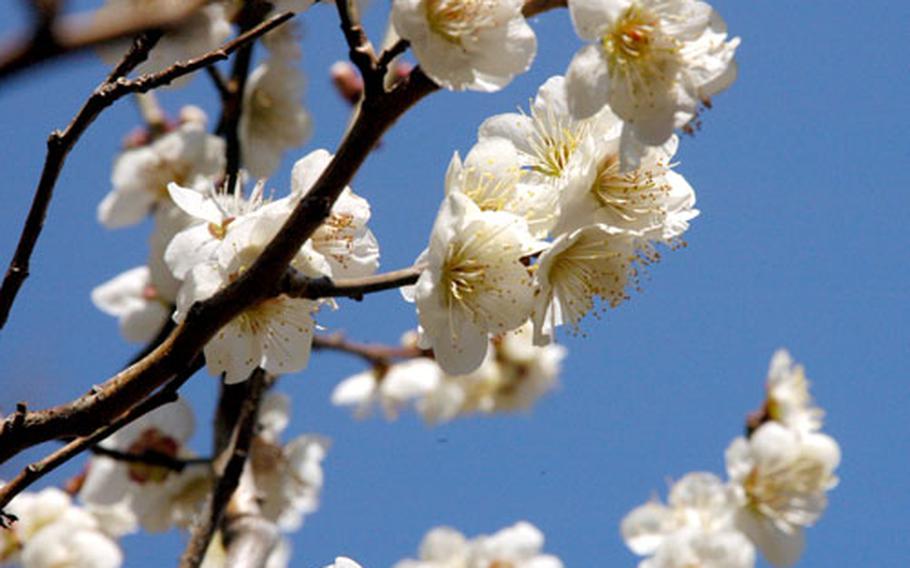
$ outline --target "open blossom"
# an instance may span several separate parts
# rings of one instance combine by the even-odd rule
[[[754,545],[733,525],[735,505],[726,486],[714,474],[697,472],[688,474],[673,485],[666,505],[653,501],[634,509],[622,520],[621,531],[626,544],[636,554],[650,557],[638,564],[640,568],[753,568],[755,557]]]
[[[813,432],[821,429],[824,412],[814,405],[809,390],[809,384],[802,365],[795,365],[787,350],[777,350],[771,361],[767,381],[767,399],[766,406],[768,418],[800,432]]]
[[[172,313],[172,308],[168,302],[162,298],[157,289],[151,282],[149,267],[143,266],[131,269],[94,288],[91,294],[92,301],[98,309],[119,319],[120,332],[128,341],[145,343],[153,339]]]
[[[328,218],[314,233],[311,238],[313,249],[323,255],[331,268],[331,276],[335,278],[367,276],[375,272],[379,265],[379,245],[377,239],[367,225],[371,216],[371,210],[368,201],[355,193],[350,187],[345,187],[332,207]],[[320,149],[312,152],[295,163],[291,176],[291,191],[292,201],[300,199],[307,194],[333,158],[331,154],[325,150]]]
[[[304,78],[295,64],[288,64],[273,58],[261,64],[250,74],[244,94],[244,104],[238,134],[240,139],[243,164],[254,178],[268,177],[275,171],[285,151],[302,146],[311,134],[311,119],[302,104]]]
[[[521,166],[526,173],[525,182],[534,185],[550,185],[557,196],[569,178],[567,169],[571,159],[575,153],[587,139],[607,136],[620,129],[621,123],[607,105],[595,115],[585,119],[577,119],[569,111],[564,76],[555,76],[550,78],[540,87],[528,113],[509,113],[493,116],[482,123],[478,132],[478,139],[482,141],[498,138],[510,141],[514,146]]]
[[[637,138],[647,145],[660,145],[670,137],[674,129],[683,126],[694,117],[700,104],[730,85],[737,75],[733,56],[740,39],[727,40],[726,25],[707,3],[696,0],[571,0],[569,10],[575,30],[582,39],[592,42],[575,55],[566,73],[569,108],[577,117],[587,117],[599,111],[606,104],[633,129]]]
[[[694,190],[682,176],[671,169],[671,161],[676,151],[678,140],[674,135],[664,146],[647,148],[639,158],[635,169],[624,170],[621,165],[619,132],[616,136],[590,140],[573,156],[571,178],[560,198],[560,217],[554,232],[560,234],[591,224],[599,223],[621,231],[631,236],[647,251],[653,242],[674,246],[689,226],[689,221],[698,215]]]
[[[615,307],[628,298],[627,289],[630,282],[635,282],[636,272],[635,263],[640,260],[636,255],[632,239],[621,231],[605,225],[597,224],[584,227],[560,236],[539,258],[536,273],[537,289],[535,293],[533,319],[536,344],[543,345],[551,342],[553,329],[561,325],[569,325],[574,331],[578,329],[580,320],[594,308],[596,299],[600,298],[611,307]]]
[[[239,314],[219,331],[204,347],[207,367],[212,375],[224,374],[226,383],[244,382],[257,366],[273,374],[291,373],[305,368],[308,363],[315,324],[312,315],[320,305],[315,301],[293,298],[283,294],[262,301]],[[254,262],[281,227],[289,211],[283,204],[276,202],[254,214],[238,219],[216,252],[216,259],[196,265],[187,275],[177,299],[177,309],[174,315],[175,321],[182,321],[192,304],[210,297],[234,280]],[[324,275],[330,272],[324,258],[305,244],[292,261],[292,266],[308,276]]]
[[[191,119],[183,122],[178,129],[164,135],[149,145],[127,150],[118,157],[114,165],[112,176],[113,190],[107,194],[98,207],[98,218],[103,225],[109,228],[119,228],[139,223],[157,205],[170,202],[167,187],[171,181],[187,188],[207,183],[210,178],[221,174],[224,168],[224,140],[207,133],[204,116],[199,113],[183,113]]]
[[[280,435],[289,422],[289,399],[284,395],[272,392],[264,399],[259,412],[257,434],[253,442],[249,464],[251,469],[261,512],[264,518],[274,522],[284,531],[295,532],[301,525],[305,516],[317,511],[324,480],[322,465],[330,445],[330,440],[318,435],[300,435],[284,445],[280,441]]]
[[[468,540],[457,530],[447,527],[437,527],[428,532],[420,545],[419,559],[407,559],[398,562],[393,568],[495,568],[499,567],[520,568],[563,568],[562,562],[555,556],[541,553],[544,543],[544,536],[541,531],[528,522],[522,521],[510,527],[505,528],[492,535],[481,535],[472,540]]]
[[[736,492],[740,507],[736,521],[738,526],[758,547],[769,561],[776,566],[791,566],[798,560],[803,548],[803,528],[813,525],[827,506],[827,492],[838,484],[834,472],[840,461],[839,445],[827,435],[815,432],[800,432],[773,421],[762,425],[747,439],[742,437],[733,441],[726,453],[727,471]]]
[[[482,211],[464,194],[455,192],[448,195],[443,202],[432,231],[429,248],[420,256],[426,267],[415,286],[402,292],[415,301],[422,330],[421,347],[433,348],[438,363],[447,373],[462,374],[470,372],[479,367],[488,351],[488,333],[502,333],[519,327],[530,316],[533,290],[531,278],[523,258],[539,249],[540,245],[532,239],[524,219],[505,212]]]
[[[103,531],[97,519],[90,512],[73,504],[69,495],[56,488],[48,488],[38,493],[21,493],[4,509],[19,519],[11,528],[0,532],[0,562],[15,562],[25,568],[117,568],[122,564],[123,556],[115,541]]]
[[[148,531],[165,531],[173,524],[187,526],[196,508],[200,506],[210,482],[208,467],[191,465],[179,472],[162,465],[123,462],[103,455],[93,456],[79,496],[85,503],[96,506],[110,506],[126,503],[134,516]],[[101,444],[105,448],[133,454],[150,453],[177,459],[194,457],[185,446],[194,429],[193,412],[185,402],[179,400],[162,407],[123,428]]]
[[[536,36],[521,14],[522,0],[394,0],[391,17],[394,27],[400,37],[409,41],[415,56],[426,74],[444,88],[455,90],[497,91],[509,83],[514,76],[528,69],[536,52]]]
[[[558,193],[555,188],[545,184],[526,183],[527,172],[523,170],[519,153],[510,141],[494,137],[480,141],[470,150],[463,163],[456,151],[450,163],[446,174],[445,193],[459,192],[468,196],[482,211],[500,211],[514,214],[525,219],[534,238],[544,238],[555,223]]]

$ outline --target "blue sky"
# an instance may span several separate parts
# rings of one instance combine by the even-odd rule
[[[345,553],[373,568],[413,554],[426,529],[447,523],[469,534],[491,532],[525,518],[545,531],[548,549],[570,566],[633,566],[636,561],[617,534],[622,515],[691,470],[723,471],[723,450],[742,429],[744,415],[760,403],[766,366],[775,348],[786,346],[807,369],[817,402],[827,411],[826,430],[842,444],[841,481],[821,522],[808,532],[808,548],[799,566],[904,566],[910,553],[906,537],[910,490],[908,295],[908,146],[910,86],[905,42],[910,3],[830,1],[826,2],[715,2],[733,34],[740,35],[739,78],[731,90],[718,96],[699,133],[682,141],[678,169],[696,189],[701,214],[687,235],[688,247],[665,255],[629,303],[583,324],[584,337],[561,337],[569,350],[559,390],[539,402],[531,414],[462,420],[431,429],[410,415],[390,424],[378,419],[359,422],[327,402],[337,380],[362,369],[357,360],[319,353],[304,373],[282,379],[279,389],[293,396],[295,417],[288,433],[319,432],[333,438],[321,508],[294,537],[294,566],[318,567]],[[40,407],[70,399],[115,371],[136,349],[119,338],[114,320],[95,310],[88,297],[93,286],[144,260],[149,225],[109,233],[95,222],[95,207],[109,188],[110,165],[123,135],[138,122],[133,105],[124,99],[92,126],[65,166],[28,279],[0,340],[0,406],[7,412],[18,399]],[[547,76],[562,73],[579,43],[563,10],[534,19],[540,47],[534,69],[495,95],[436,93],[403,119],[355,178],[354,188],[371,201],[385,269],[407,266],[423,248],[443,191],[443,174],[453,151],[467,152],[484,117],[524,106]],[[39,175],[47,133],[66,124],[105,71],[91,55],[46,67],[0,87],[0,163],[5,189],[0,218],[0,260],[8,262]],[[304,63],[309,79],[307,102],[316,124],[313,140],[289,158],[269,186],[285,190],[292,160],[315,148],[336,146],[347,108],[330,90],[326,69],[346,52],[331,7],[317,6],[305,15]],[[393,291],[346,303],[319,322],[359,340],[393,342],[416,322],[412,308]],[[126,538],[127,566],[170,566],[183,547],[180,534]],[[205,453],[216,382],[203,373],[185,388],[198,411],[197,449]],[[216,113],[214,93],[204,78],[160,96],[170,112],[191,101]],[[17,3],[0,4],[0,32],[5,36],[23,23]],[[380,37],[383,4],[376,2],[367,15],[371,34]],[[24,461],[0,466],[0,477],[9,478]],[[50,480],[55,483],[76,471],[75,464]]]

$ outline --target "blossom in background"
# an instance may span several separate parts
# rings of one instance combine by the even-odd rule
[[[443,88],[454,90],[497,91],[509,83],[514,76],[528,70],[536,52],[536,37],[521,13],[523,1],[517,0],[395,0],[392,7],[391,20],[399,36],[409,41],[414,54],[425,73]]]
[[[221,531],[217,531],[213,536],[202,562],[199,568],[231,568],[232,565],[228,562],[228,552],[224,547]],[[278,541],[271,549],[265,563],[262,568],[285,568],[290,564],[291,550],[291,544],[286,538],[280,538]]]
[[[821,429],[824,415],[824,411],[814,405],[809,390],[809,383],[801,365],[796,365],[787,351],[782,349],[775,353],[770,364],[766,388],[767,392],[766,410],[769,418],[797,431],[811,433]]]
[[[568,6],[576,33],[583,39],[592,42],[577,53],[569,65],[566,75],[569,109],[579,118],[591,116],[608,104],[617,115],[628,123],[637,138],[647,145],[660,145],[670,137],[673,131],[691,121],[701,104],[730,85],[736,77],[734,53],[740,39],[727,40],[726,24],[709,5],[698,0],[572,0]]]
[[[734,440],[726,452],[727,471],[737,495],[740,507],[736,521],[741,530],[746,533],[770,562],[777,566],[791,566],[798,560],[804,545],[803,529],[814,524],[827,506],[827,492],[836,486],[837,482],[834,472],[840,461],[839,445],[829,436],[815,432],[800,432],[773,421],[761,425],[748,439],[741,437]]]
[[[334,563],[329,565],[325,566],[325,568],[362,568],[358,563],[351,559],[346,557],[337,557]]]
[[[144,266],[133,268],[94,288],[91,294],[92,301],[98,309],[107,314],[118,318],[120,332],[128,341],[145,343],[151,341],[169,318],[173,310],[172,306],[162,298],[156,286],[151,283],[149,267]]]
[[[753,568],[755,557],[754,545],[733,525],[735,505],[731,500],[730,491],[721,480],[712,474],[698,472],[688,474],[672,486],[666,506],[654,500],[634,509],[622,520],[621,533],[628,547],[638,555],[650,557],[639,564],[640,568]]]
[[[123,554],[112,537],[120,536],[105,533],[96,518],[88,511],[73,504],[70,496],[53,486],[36,493],[22,493],[15,497],[5,509],[7,513],[14,515],[19,519],[11,528],[0,531],[0,562],[14,562],[25,568],[117,568],[122,564]]]
[[[207,183],[210,179],[221,174],[225,164],[223,139],[206,133],[206,121],[204,112],[197,110],[181,113],[185,119],[179,128],[160,137],[149,145],[126,150],[116,159],[112,174],[113,190],[107,194],[98,207],[98,219],[106,228],[119,228],[135,224],[144,219],[156,205],[170,203],[167,187],[171,181],[187,188]]]
[[[146,530],[157,532],[169,529],[172,525],[187,526],[204,498],[211,481],[208,467],[201,465],[187,466],[181,472],[163,465],[153,465],[148,463],[119,461],[111,457],[96,455],[91,459],[86,477],[79,494],[80,499],[88,505],[109,506],[126,503],[134,516]],[[176,459],[195,457],[185,446],[194,429],[194,417],[191,409],[182,399],[161,407],[121,429],[100,445],[105,448],[131,454],[149,454]]]
[[[252,472],[261,511],[263,517],[276,523],[284,532],[295,532],[301,525],[305,516],[317,511],[324,480],[322,465],[330,445],[329,439],[316,435],[301,435],[283,445],[279,437],[289,422],[289,399],[282,394],[271,392],[264,399],[259,412],[258,423],[259,427],[251,451],[249,466]]]
[[[556,556],[540,553],[544,543],[544,536],[539,529],[527,522],[523,521],[509,527],[505,528],[492,535],[481,535],[470,541],[455,529],[447,527],[437,527],[428,532],[421,543],[419,551],[419,559],[406,559],[395,564],[393,568],[493,568],[497,567],[522,568],[562,568],[563,564]]]
[[[530,315],[533,297],[532,279],[522,259],[541,247],[531,236],[524,219],[502,212],[482,211],[464,194],[453,192],[445,198],[431,233],[430,245],[417,261],[427,263],[415,287],[402,290],[406,298],[415,301],[421,326],[421,347],[433,349],[437,361],[445,372],[464,375],[481,365],[488,348],[488,333],[504,333],[520,326]]]
[[[238,131],[243,165],[254,178],[268,177],[274,173],[285,151],[302,146],[310,136],[312,129],[311,120],[302,103],[304,80],[302,73],[293,63],[285,63],[276,57],[261,64],[251,72],[244,93],[244,104]]]
[[[349,406],[354,408],[355,416],[362,418],[366,417],[375,405],[381,406],[387,419],[395,419],[405,405],[434,391],[442,379],[443,373],[434,360],[421,357],[394,364],[384,369],[372,368],[345,379],[336,386],[331,395],[331,402],[337,406]]]

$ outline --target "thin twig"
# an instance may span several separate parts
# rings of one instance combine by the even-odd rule
[[[55,20],[52,27],[43,30],[40,23],[23,39],[6,41],[0,49],[0,83],[14,74],[49,59],[82,51],[93,47],[132,37],[148,31],[165,29],[175,26],[200,9],[209,0],[189,0],[178,3],[162,3],[153,10],[136,10],[131,6],[111,7],[89,14],[76,15]]]
[[[167,454],[150,450],[140,453],[125,452],[96,445],[91,448],[91,452],[96,455],[107,457],[121,462],[142,464],[146,465],[162,467],[177,472],[181,472],[189,466],[206,465],[211,465],[211,458],[179,458],[173,457]]]
[[[433,356],[432,351],[421,349],[415,346],[393,346],[381,344],[367,344],[348,341],[342,333],[334,333],[329,335],[318,335],[314,337],[312,348],[316,350],[336,351],[360,357],[373,366],[389,366],[394,360]]]
[[[0,514],[14,497],[42,477],[77,455],[102,441],[123,427],[151,411],[170,402],[177,400],[177,391],[202,365],[202,359],[198,358],[181,374],[155,394],[147,398],[109,423],[100,427],[89,435],[77,438],[44,458],[27,466],[14,478],[8,483],[0,487]]]
[[[331,297],[345,297],[360,301],[365,294],[398,288],[416,283],[424,267],[419,265],[407,268],[366,277],[335,280],[328,277],[321,277],[315,278],[309,277],[293,269],[289,269],[279,285],[279,290],[286,295],[297,298],[317,299]]]
[[[48,139],[48,150],[40,180],[15,253],[0,288],[0,330],[5,325],[11,308],[19,289],[28,275],[30,257],[42,229],[55,184],[69,153],[81,136],[102,111],[127,94],[147,92],[228,57],[231,53],[293,17],[292,11],[273,17],[215,50],[200,57],[183,62],[179,62],[160,72],[147,74],[130,81],[121,77],[112,82],[105,82],[94,91],[73,120],[63,132],[54,131]],[[137,55],[126,54],[136,66],[141,62]],[[147,52],[151,45],[143,44]]]
[[[242,405],[233,428],[230,443],[214,462],[215,483],[202,512],[191,530],[190,540],[180,560],[179,568],[195,568],[200,565],[214,533],[221,522],[226,506],[237,487],[252,444],[260,401],[268,383],[268,377],[264,371],[257,369],[245,383],[242,395]]]

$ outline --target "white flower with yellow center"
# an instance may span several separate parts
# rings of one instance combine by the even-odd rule
[[[836,486],[837,482],[834,472],[840,461],[840,449],[835,440],[824,434],[799,432],[772,421],[762,425],[747,439],[742,437],[734,440],[725,453],[728,474],[736,491],[740,506],[736,521],[739,528],[748,535],[771,563],[777,566],[789,566],[796,562],[804,548],[803,529],[814,524],[827,506],[826,492]]]
[[[733,56],[740,39],[727,40],[726,25],[709,5],[697,0],[570,0],[569,8],[575,30],[582,39],[592,42],[575,55],[566,73],[569,108],[578,117],[592,116],[607,103],[619,117],[628,122],[638,139],[648,145],[659,145],[668,139],[674,130],[688,123],[695,115],[700,105],[732,83],[737,73]]]
[[[298,371],[306,367],[309,357],[314,326],[312,315],[318,308],[317,302],[280,295],[260,302],[241,313],[219,331],[204,347],[208,371],[214,375],[224,374],[227,383],[243,382],[257,366],[270,373],[280,374]],[[237,278],[253,263],[278,231],[287,217],[289,209],[275,202],[253,214],[239,218],[215,253],[217,259],[198,264],[188,272],[177,299],[176,321],[182,321],[193,302],[208,298]],[[309,276],[330,275],[331,270],[323,257],[305,244],[292,262],[292,266]]]
[[[637,259],[631,237],[607,225],[590,225],[562,235],[542,254],[537,264],[536,277],[538,288],[535,294],[533,320],[536,345],[545,345],[551,341],[553,329],[561,325],[569,325],[573,330],[578,331],[580,320],[594,308],[596,296],[600,298],[611,307],[615,307],[628,298],[626,289],[630,279],[635,280],[636,271],[634,264]]]
[[[242,163],[254,178],[268,177],[275,171],[285,151],[302,146],[311,134],[311,120],[302,103],[304,80],[302,73],[295,64],[285,64],[277,59],[270,59],[256,68],[250,75],[244,94],[244,104],[238,131],[241,144]]]
[[[528,70],[536,52],[536,36],[521,14],[522,0],[394,0],[391,17],[393,24],[400,37],[409,41],[415,56],[426,74],[441,86],[451,90],[497,91],[509,83],[515,75]]]
[[[540,88],[530,107],[529,113],[507,113],[494,116],[481,123],[477,137],[482,141],[494,138],[500,138],[510,141],[516,148],[521,166],[528,174],[528,183],[552,185],[559,192],[566,181],[567,168],[573,155],[589,137],[599,138],[619,129],[621,123],[607,106],[591,118],[578,120],[569,113],[564,77],[555,76],[548,79]]]
[[[674,245],[689,226],[689,221],[697,215],[694,190],[682,176],[672,170],[670,162],[676,150],[678,139],[674,136],[662,147],[649,147],[640,160],[638,167],[630,170],[622,170],[619,137],[590,140],[576,154],[573,160],[571,180],[560,197],[560,217],[554,232],[562,234],[590,224],[599,223],[634,236],[647,249],[646,241]]]
[[[628,547],[636,554],[650,557],[639,564],[639,568],[753,568],[755,558],[754,546],[733,524],[735,506],[725,485],[714,474],[697,472],[688,474],[672,486],[666,506],[654,500],[631,511],[622,521],[621,533]]]
[[[429,248],[420,256],[426,266],[415,287],[403,292],[415,301],[422,330],[421,346],[433,349],[440,366],[448,373],[461,374],[471,372],[481,364],[488,349],[488,333],[504,333],[520,326],[530,315],[533,298],[532,279],[524,259],[542,246],[530,236],[525,219],[503,212],[482,211],[463,193],[450,193],[443,202],[432,231]]]
[[[457,151],[450,162],[446,175],[446,193],[459,192],[469,196],[482,211],[500,211],[515,214],[525,219],[533,237],[545,238],[555,222],[558,194],[554,187],[544,184],[524,183],[527,172],[522,169],[518,152],[510,141],[498,138],[491,138],[477,143],[462,162]]]

